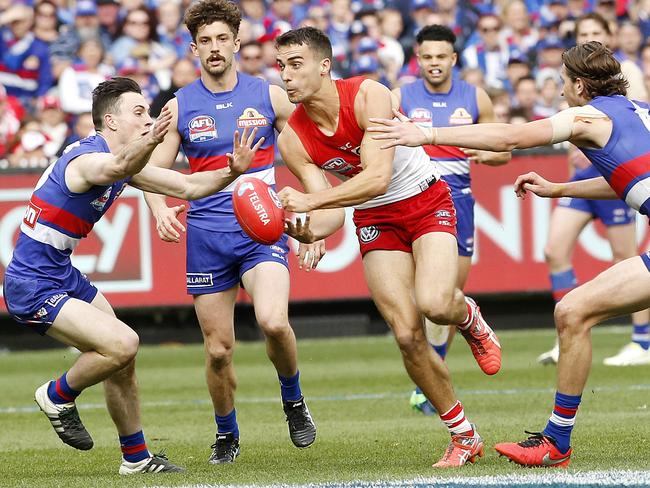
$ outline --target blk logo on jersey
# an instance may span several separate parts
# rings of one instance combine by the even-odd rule
[[[419,124],[426,124],[430,125],[432,122],[432,113],[428,110],[424,108],[415,108],[409,113],[409,117],[414,123]]]
[[[35,225],[42,210],[42,209],[34,204],[30,201],[27,208],[26,212],[23,218],[23,222],[28,226],[34,230]]]
[[[461,107],[454,110],[449,119],[449,125],[465,125],[472,124],[473,120],[471,114],[464,108]]]
[[[111,195],[112,187],[108,187],[104,194],[91,202],[91,206],[96,210],[99,212],[102,212]]]
[[[269,125],[267,118],[254,108],[248,107],[243,112],[237,120],[237,127],[241,129],[247,128],[264,127]]]
[[[359,237],[361,242],[365,244],[369,243],[377,239],[380,235],[380,231],[377,226],[371,225],[373,226],[367,226],[359,229]]]
[[[201,115],[191,119],[188,125],[189,135],[190,142],[204,142],[218,138],[217,137],[217,133],[215,121],[211,116],[205,115]]]

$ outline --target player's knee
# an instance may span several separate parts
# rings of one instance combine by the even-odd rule
[[[447,324],[452,322],[453,308],[453,294],[431,294],[424,300],[418,301],[418,308],[420,312],[431,321],[438,324]]]
[[[555,305],[554,316],[557,331],[559,335],[574,335],[584,332],[587,324],[583,310],[579,303],[569,295],[568,295]]]
[[[418,353],[418,348],[420,348],[427,344],[423,332],[414,330],[395,331],[395,339],[403,355],[408,357]]]
[[[280,339],[286,335],[290,328],[286,315],[282,314],[267,314],[266,316],[257,316],[257,321],[265,337],[269,339]]]
[[[544,249],[544,254],[546,263],[550,265],[558,265],[563,262],[564,257],[562,252],[555,246],[551,244],[547,244]]]
[[[133,362],[137,354],[139,346],[139,337],[135,331],[127,327],[115,341],[112,356],[114,362],[117,367],[121,369]]]
[[[214,370],[219,370],[231,363],[233,354],[233,344],[228,342],[214,341],[208,341],[206,344],[206,354],[210,367]]]

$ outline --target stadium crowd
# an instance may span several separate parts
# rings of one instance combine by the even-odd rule
[[[450,26],[457,36],[458,75],[486,89],[493,101],[496,120],[504,122],[523,122],[550,116],[560,110],[562,89],[559,74],[562,50],[575,44],[574,29],[575,18],[594,11],[606,18],[611,32],[610,48],[625,66],[634,92],[632,98],[646,100],[650,85],[650,0],[502,0],[498,1],[430,0],[240,0],[244,19],[240,28],[241,47],[238,56],[240,70],[281,85],[275,52],[275,37],[292,28],[311,25],[328,33],[334,47],[333,78],[362,75],[373,78],[392,88],[418,77],[417,59],[414,55],[415,35],[424,25],[439,24]],[[0,169],[44,167],[68,145],[94,131],[90,112],[92,88],[113,75],[131,76],[141,86],[155,117],[176,90],[198,77],[198,65],[188,48],[191,39],[181,19],[189,0],[41,0],[20,2],[0,0]]]

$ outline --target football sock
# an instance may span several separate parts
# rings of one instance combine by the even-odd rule
[[[474,436],[474,431],[471,425],[465,416],[464,410],[460,401],[457,401],[453,407],[446,412],[440,415],[441,420],[445,423],[451,435],[457,435],[461,434],[464,436]]]
[[[577,281],[573,268],[568,269],[568,270],[556,273],[551,273],[550,275],[553,297],[555,302],[559,302],[567,293],[577,286]]]
[[[643,324],[634,324],[633,327],[632,341],[640,345],[643,349],[648,350],[650,347],[650,325],[647,323]]]
[[[237,422],[236,417],[236,411],[234,408],[230,413],[225,416],[219,416],[215,414],[215,420],[217,424],[219,434],[232,433],[235,438],[239,439],[239,431]]]
[[[465,320],[461,323],[457,325],[457,328],[461,330],[466,330],[469,328],[473,321],[474,317],[474,310],[466,300],[467,314],[468,314]]]
[[[567,452],[570,447],[570,438],[578,408],[581,401],[581,395],[576,396],[568,395],[556,391],[555,400],[555,405],[546,427],[542,433],[555,439],[557,448],[563,453]]]
[[[299,370],[296,374],[290,377],[284,377],[278,374],[279,381],[280,383],[282,400],[283,402],[290,401],[295,401],[299,400],[302,396],[299,379]]]
[[[51,381],[48,386],[48,395],[51,401],[56,404],[61,404],[74,402],[81,392],[73,389],[67,384],[67,372],[55,381]]]
[[[143,431],[141,430],[133,434],[125,436],[119,436],[119,438],[122,454],[125,461],[135,463],[151,457],[146,444]]]

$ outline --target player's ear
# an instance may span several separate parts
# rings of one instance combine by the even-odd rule
[[[234,41],[234,43],[235,47],[233,52],[235,53],[239,52],[241,45],[241,39],[238,37],[236,37]]]
[[[104,120],[104,127],[110,130],[116,130],[117,128],[116,120],[114,118],[112,114],[108,113],[106,113],[103,118]]]
[[[198,48],[196,43],[194,42],[190,42],[190,48],[192,52],[192,53],[195,57],[199,57]]]
[[[321,61],[320,66],[320,75],[323,76],[328,76],[331,70],[331,61],[329,58],[325,58]]]

